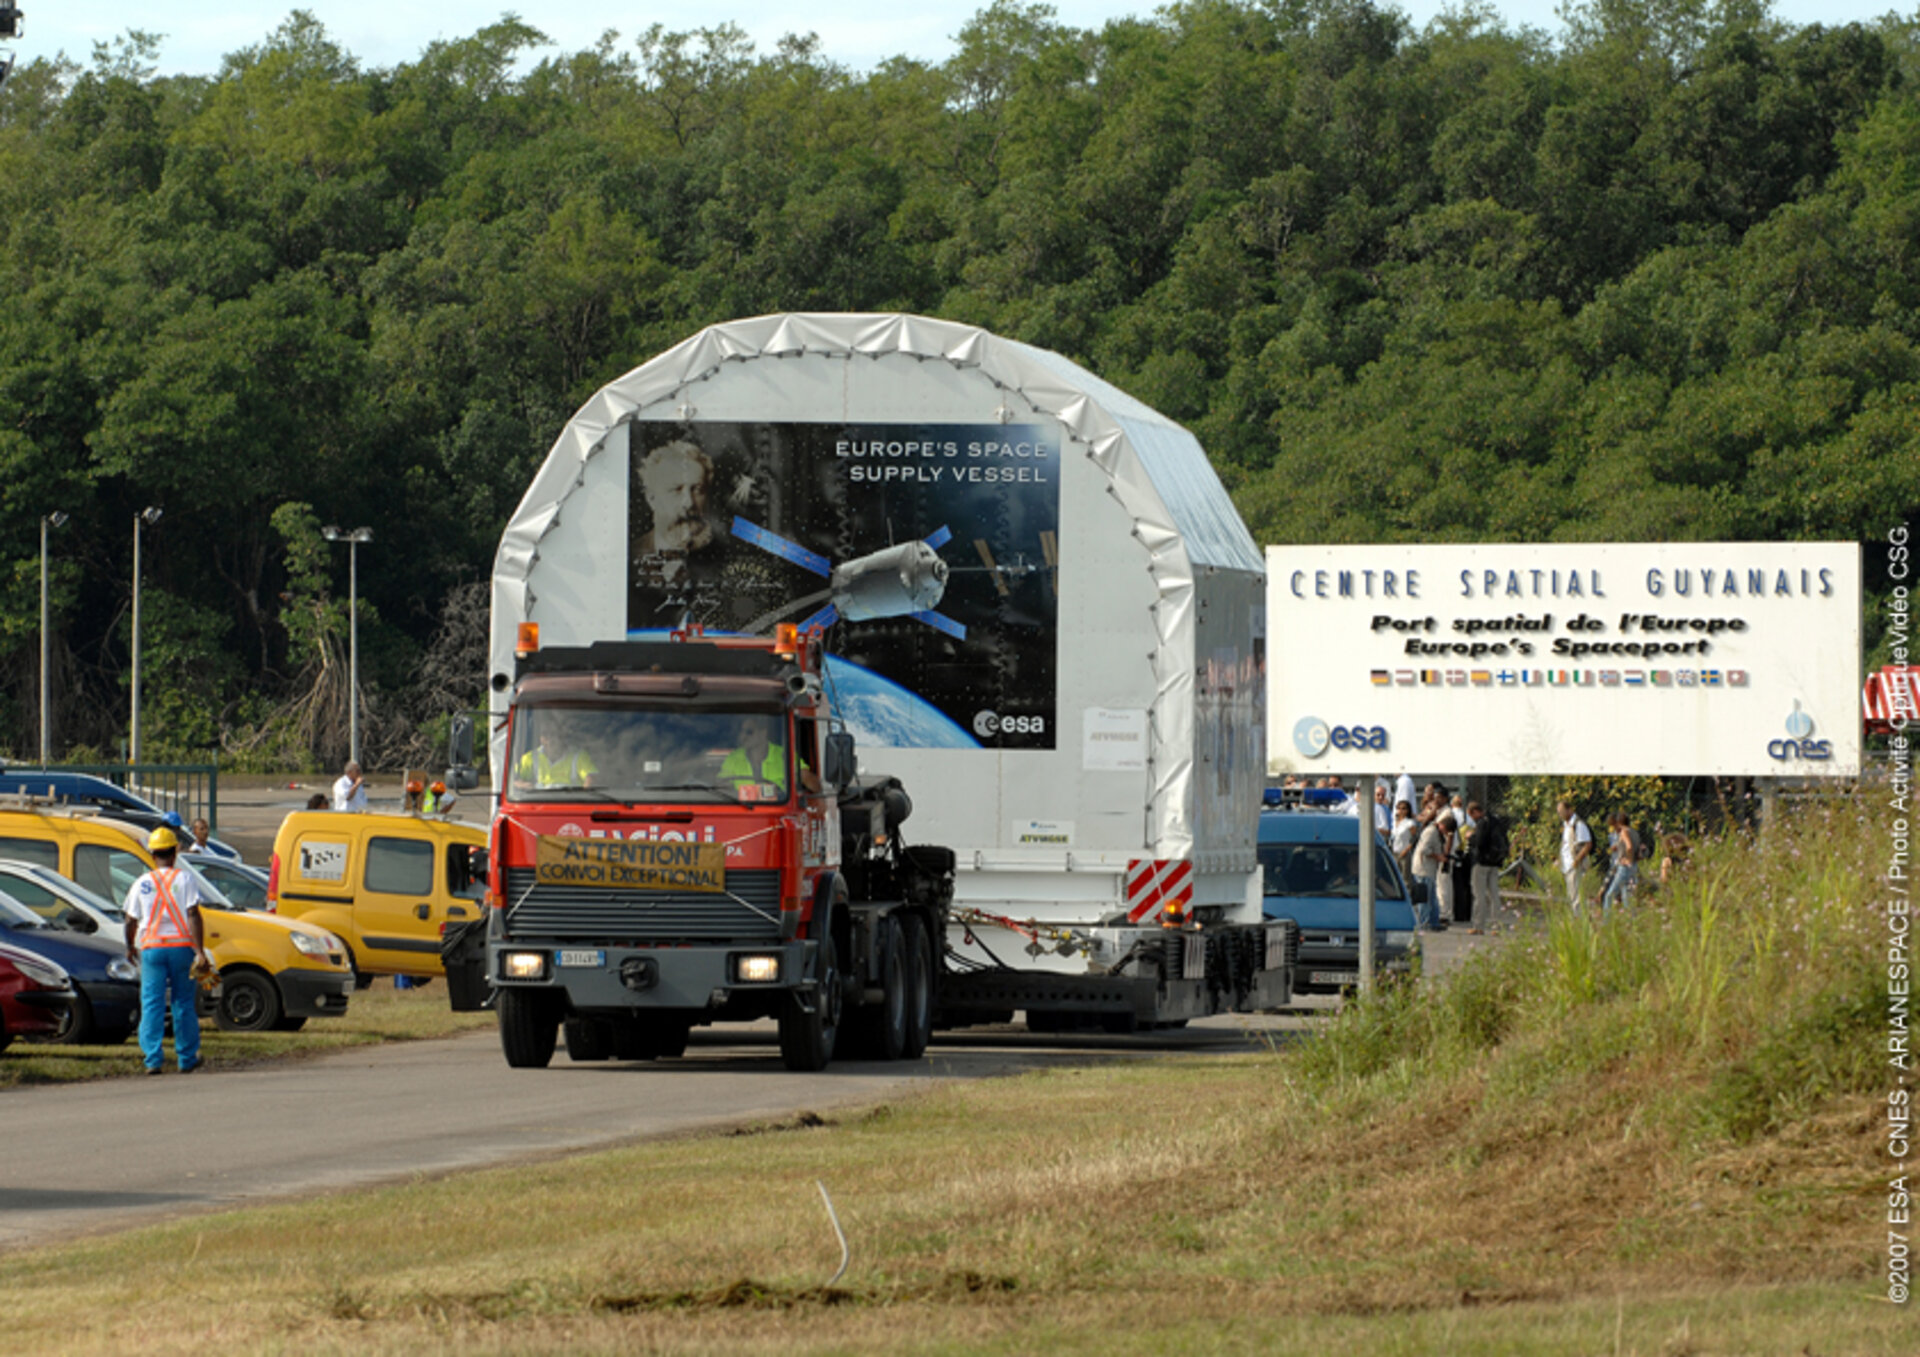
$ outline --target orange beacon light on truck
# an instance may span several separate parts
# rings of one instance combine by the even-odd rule
[[[535,622],[522,622],[517,624],[516,633],[515,650],[517,656],[524,656],[536,653],[539,649],[539,624]]]

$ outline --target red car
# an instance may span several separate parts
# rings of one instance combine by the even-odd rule
[[[17,1036],[53,1037],[76,994],[67,972],[54,963],[25,950],[0,943],[0,1052]]]

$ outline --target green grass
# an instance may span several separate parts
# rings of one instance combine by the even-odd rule
[[[312,1018],[299,1033],[227,1033],[209,1019],[202,1022],[202,1058],[213,1069],[231,1068],[392,1041],[425,1039],[494,1025],[492,1013],[452,1013],[444,984],[437,982],[421,990],[395,991],[387,981],[377,981],[374,988],[354,993],[345,1015]],[[143,1064],[136,1036],[116,1045],[68,1046],[18,1040],[0,1054],[0,1088],[67,1083],[140,1074]],[[169,1038],[164,1047],[169,1065],[173,1059],[173,1044]]]
[[[1884,1211],[1873,962],[1884,924],[1872,909],[1879,829],[1841,803],[1812,813],[1761,842],[1703,846],[1688,880],[1613,917],[1550,918],[1508,945],[1483,949],[1445,986],[1402,986],[1349,1009],[1320,1040],[1268,1054],[1067,1069],[953,1086],[860,1112],[792,1117],[749,1134],[697,1137],[236,1212],[0,1258],[0,1316],[21,1351],[234,1348],[283,1351],[1087,1352],[1908,1353],[1911,1318],[1874,1297]],[[853,1267],[828,1290],[839,1253],[815,1184],[825,1182],[852,1244]],[[115,1306],[98,1304],[100,1277],[119,1278]],[[126,1269],[126,1258],[167,1258],[166,1269]]]

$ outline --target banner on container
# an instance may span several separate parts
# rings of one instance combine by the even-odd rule
[[[628,635],[646,636],[693,620],[712,631],[764,632],[780,621],[826,628],[836,704],[855,726],[893,748],[1055,748],[1060,454],[1057,434],[1039,425],[742,423],[697,421],[632,425],[627,614]],[[900,547],[915,555],[847,590],[842,568],[852,561]],[[923,593],[936,557],[945,582],[932,606],[906,608],[900,601]]]
[[[1268,775],[1417,771],[1454,773],[1853,776],[1860,771],[1861,576],[1859,547],[1851,542],[1654,544],[1269,547]]]

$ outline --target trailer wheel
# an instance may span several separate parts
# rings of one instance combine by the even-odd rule
[[[934,953],[931,939],[922,917],[909,913],[903,920],[906,990],[906,1039],[901,1054],[903,1059],[918,1060],[930,1042],[934,1012]]]
[[[900,929],[884,922],[878,934],[879,964],[882,998],[879,1004],[859,1007],[848,1015],[842,1041],[846,1054],[862,1059],[895,1060],[902,1057],[908,1040],[909,1018],[905,955]]]
[[[605,1061],[610,1058],[613,1048],[613,1035],[609,1024],[597,1020],[576,1018],[566,1020],[563,1025],[564,1042],[569,1059],[575,1062]]]
[[[556,1047],[559,1025],[558,1015],[547,994],[537,990],[504,987],[498,991],[496,1007],[503,1052],[511,1068],[546,1068],[550,1062]]]
[[[841,979],[837,964],[837,951],[830,931],[823,931],[816,954],[815,987],[811,1012],[803,1007],[797,994],[786,994],[778,1020],[781,1055],[786,1068],[799,1072],[812,1072],[824,1069],[832,1058],[839,1026],[841,1002]]]

